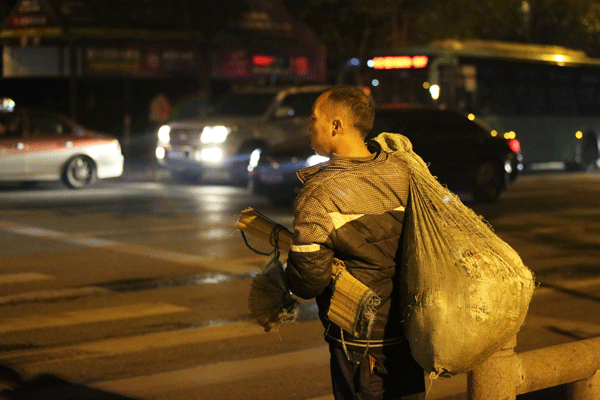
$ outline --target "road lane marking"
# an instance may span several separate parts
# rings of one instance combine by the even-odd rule
[[[127,354],[154,349],[160,349],[191,344],[196,344],[257,335],[264,335],[264,331],[257,323],[248,321],[237,321],[208,326],[189,328],[177,330],[151,333],[135,336],[102,340],[48,349],[5,352],[0,354],[0,360],[17,365],[30,365],[56,361],[60,361],[102,356]]]
[[[131,396],[135,398],[141,398],[162,393],[190,389],[194,387],[244,379],[264,374],[269,371],[280,370],[287,368],[310,368],[329,365],[329,353],[326,346],[315,348],[243,360],[224,362],[165,372],[149,375],[94,383],[90,386],[99,389]]]
[[[190,311],[190,309],[185,307],[164,303],[141,303],[129,305],[81,310],[69,311],[47,315],[49,314],[32,315],[21,317],[7,318],[0,322],[0,333],[14,332],[34,329],[67,326],[89,323],[137,318],[156,315]]]
[[[152,226],[140,228],[123,228],[88,231],[68,232],[72,236],[119,236],[135,234],[141,234],[161,232],[178,232],[189,231],[196,232],[195,237],[205,240],[220,240],[239,234],[237,228],[232,228],[232,224],[227,224],[227,226],[219,227],[212,223],[194,224],[186,224],[159,226]]]
[[[0,230],[15,234],[54,240],[86,247],[105,249],[122,253],[156,259],[190,267],[199,267],[215,271],[231,273],[244,273],[261,271],[258,265],[266,263],[268,257],[249,257],[238,259],[232,259],[220,260],[212,258],[166,250],[143,245],[128,244],[110,240],[61,232],[44,228],[28,226],[8,221],[0,221]]]
[[[9,295],[0,296],[0,305],[17,304],[27,302],[42,301],[62,299],[69,299],[92,295],[99,294],[110,293],[111,291],[105,288],[91,286],[93,287],[69,288],[65,289],[49,290],[35,291]]]
[[[137,398],[145,398],[171,392],[177,392],[207,385],[236,381],[262,375],[270,371],[282,371],[286,368],[308,369],[318,367],[327,367],[329,363],[329,352],[327,346],[249,359],[212,364],[143,376],[98,382],[89,385],[94,388]],[[467,380],[467,374],[460,374],[451,378],[433,381],[425,374],[427,386],[431,390],[427,398],[434,399],[440,399],[465,394],[462,398],[466,398]],[[333,400],[333,395],[324,395],[310,400]],[[325,379],[329,379],[328,375]]]
[[[72,232],[73,235],[92,236],[106,236],[123,235],[134,234],[142,232],[162,232],[203,230],[206,228],[205,224],[192,223],[194,224],[165,225],[167,226],[153,226],[143,227],[141,230],[139,227],[131,228],[124,228],[108,229],[93,231],[86,231]]]
[[[27,272],[25,273],[20,273],[4,274],[0,275],[0,284],[27,283],[25,282],[42,281],[51,280],[55,279],[54,277],[46,274],[34,272]]]

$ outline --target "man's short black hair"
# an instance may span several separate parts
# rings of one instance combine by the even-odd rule
[[[355,86],[342,85],[338,86],[333,86],[324,92],[329,93],[328,100],[331,100],[337,104],[346,107],[354,118],[354,126],[362,135],[364,139],[373,128],[374,118],[374,109],[370,98],[363,90]]]

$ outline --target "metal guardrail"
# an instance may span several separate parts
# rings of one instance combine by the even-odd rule
[[[515,353],[516,336],[499,351],[493,355],[476,369],[468,373],[467,382],[467,399],[472,400],[513,400],[518,395],[560,385],[566,385],[567,400],[600,400],[600,337],[593,338],[531,351],[519,354]]]

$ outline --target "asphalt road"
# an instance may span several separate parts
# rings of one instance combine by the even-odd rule
[[[55,183],[25,189],[7,185],[0,187],[0,397],[8,399],[52,398],[143,399],[331,399],[328,372],[328,357],[314,305],[303,300],[298,321],[266,334],[250,317],[246,301],[251,280],[268,259],[248,250],[234,224],[243,208],[253,207],[286,226],[291,227],[291,209],[273,207],[264,199],[253,196],[244,189],[221,186],[176,185],[163,179],[143,180],[124,177],[81,191],[68,190]],[[519,352],[600,336],[600,173],[524,175],[495,205],[471,206],[492,225],[496,233],[516,249],[539,282],[515,350]],[[428,398],[464,398],[465,376],[432,381]],[[258,249],[267,250],[263,243],[251,241]]]

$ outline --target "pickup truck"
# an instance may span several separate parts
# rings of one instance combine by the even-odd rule
[[[250,172],[257,162],[261,151],[273,145],[296,140],[307,134],[306,129],[309,123],[313,102],[328,87],[323,85],[257,88],[229,92],[206,117],[196,117],[170,121],[158,129],[156,156],[160,165],[169,170],[173,179],[191,181],[205,181],[216,180],[246,187],[249,181]]]

